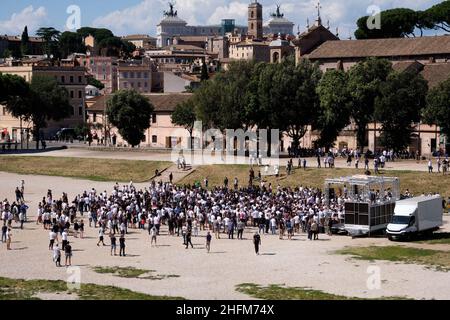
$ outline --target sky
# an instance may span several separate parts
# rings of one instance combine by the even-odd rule
[[[39,27],[50,26],[62,31],[69,30],[75,23],[67,25],[67,21],[74,22],[67,10],[72,4],[80,7],[80,20],[81,26],[105,27],[112,30],[116,35],[139,34],[155,35],[158,22],[162,19],[163,11],[168,9],[168,0],[38,0],[1,0],[0,11],[0,34],[20,35],[25,25],[27,25],[31,36]],[[422,10],[441,2],[441,0],[321,0],[321,14],[324,25],[329,20],[333,32],[338,28],[341,39],[353,36],[356,20],[360,17],[368,14],[368,8],[374,4],[382,10],[400,7]],[[175,8],[178,12],[178,16],[186,21],[191,25],[219,24],[221,19],[228,18],[236,19],[237,24],[246,25],[247,21],[247,7],[251,0],[175,0]],[[295,23],[295,30],[305,31],[308,17],[311,24],[317,18],[317,0],[258,0],[264,7],[264,20],[268,20],[270,13],[274,12],[277,4],[281,4],[281,10],[289,20]]]

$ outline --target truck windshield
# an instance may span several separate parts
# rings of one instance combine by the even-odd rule
[[[392,218],[392,223],[395,224],[409,224],[410,220],[410,217],[408,216],[398,216],[394,215]]]

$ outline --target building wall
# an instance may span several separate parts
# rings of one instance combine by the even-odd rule
[[[70,127],[72,128],[84,122],[85,114],[85,88],[87,84],[85,73],[85,69],[81,67],[68,68],[62,67],[43,67],[22,66],[18,67],[0,67],[0,71],[1,73],[17,75],[23,77],[29,83],[34,75],[43,75],[55,78],[59,85],[65,87],[69,93],[69,99],[73,112],[71,116],[59,122],[48,122],[48,128],[44,132],[49,135],[53,134],[59,129],[65,127]],[[20,120],[7,114],[3,115],[3,110],[0,110],[0,128],[7,128],[10,132],[20,127]]]
[[[190,85],[190,81],[177,76],[171,72],[164,72],[164,93],[181,93],[186,91],[185,87]]]
[[[118,85],[117,86],[119,90],[126,90],[133,89],[141,93],[150,93],[152,88],[152,71],[151,66],[141,65],[143,66],[132,66],[118,67],[118,78],[117,76]]]
[[[145,137],[140,146],[142,147],[163,148],[169,148],[173,147],[173,144],[180,140],[181,137],[189,135],[188,131],[181,127],[173,125],[170,113],[162,112],[155,112],[156,117],[152,117],[150,128],[145,131]],[[114,134],[117,136],[116,146],[124,146],[128,143],[119,135],[117,128],[109,128],[110,135],[105,135],[105,130],[103,126],[102,129],[92,129],[91,132],[96,133],[99,138],[107,141],[107,145],[111,145],[110,137]],[[88,123],[99,126],[99,125],[104,126],[104,118],[103,114],[92,111],[88,111]],[[94,114],[95,116],[95,123],[94,120]],[[152,121],[156,120],[156,122]]]

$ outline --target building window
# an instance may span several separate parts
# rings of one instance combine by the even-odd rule
[[[80,89],[78,92],[78,98],[81,99],[82,99],[82,92]]]
[[[97,114],[95,113],[93,113],[93,123],[96,123],[97,121]]]
[[[144,82],[144,87],[147,88],[148,87],[148,83],[146,82]]]
[[[149,76],[148,72],[144,72],[144,78],[146,78],[146,80]]]
[[[134,87],[134,83],[132,81],[131,86],[133,89]]]
[[[70,93],[70,98],[73,99],[74,97],[74,91],[71,90]]]
[[[158,136],[154,135],[152,137],[152,143],[157,143],[157,137]]]
[[[73,107],[72,110],[72,116],[76,115],[75,114],[75,107]]]
[[[144,135],[141,141],[141,142],[145,143],[146,141],[146,136]]]
[[[122,74],[123,78],[128,78],[128,74],[129,73],[125,72]]]
[[[152,123],[157,123],[157,116],[154,112],[154,114],[152,114]]]
[[[79,76],[78,78],[78,82],[80,83],[84,82],[82,80],[82,76]]]
[[[128,88],[128,83],[126,82],[123,83],[124,87],[124,88]]]
[[[130,78],[134,78],[134,72],[130,72]]]
[[[6,107],[2,107],[2,113],[4,117],[6,114]]]
[[[83,114],[83,109],[80,105],[79,110],[79,116],[82,116]]]
[[[137,84],[138,88],[141,88],[141,82],[138,82]]]
[[[137,72],[137,73],[136,77],[139,78],[141,78],[141,72]]]
[[[64,83],[65,83],[65,76],[61,76],[61,82]]]
[[[74,77],[72,76],[70,76],[70,83],[73,83],[74,81]]]

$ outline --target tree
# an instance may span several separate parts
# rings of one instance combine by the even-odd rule
[[[33,134],[36,140],[36,148],[39,149],[40,133],[40,129],[47,127],[47,121],[59,121],[71,115],[73,109],[69,102],[69,95],[66,89],[59,86],[56,80],[52,77],[40,75],[34,75],[30,85],[30,90],[28,95],[15,99],[15,103],[11,103],[7,105],[7,109],[15,117],[21,117],[26,121],[31,121],[33,124]]]
[[[44,53],[49,56],[53,55],[55,58],[59,56],[58,40],[61,33],[59,31],[52,27],[43,27],[39,29],[38,29],[36,33],[36,34],[44,40],[44,47],[43,45]]]
[[[389,74],[393,71],[391,63],[384,59],[370,58],[359,63],[350,69],[348,73],[348,91],[351,95],[352,106],[351,111],[351,116],[357,127],[357,141],[361,152],[362,152],[366,143],[367,129],[368,124],[372,122],[374,118],[373,119],[376,98],[380,93],[380,86],[387,78]]]
[[[230,64],[228,71],[224,72],[219,72],[213,79],[202,82],[200,87],[195,91],[193,97],[197,118],[201,120],[207,128],[215,127],[222,130],[229,129],[246,129],[248,124],[245,112],[246,108],[246,97],[249,83],[253,70],[254,62],[238,61]]]
[[[204,81],[209,79],[209,75],[207,65],[205,60],[203,57],[202,62],[201,77],[201,81]]]
[[[65,58],[72,53],[84,53],[86,52],[86,48],[83,42],[83,39],[81,35],[77,33],[73,32],[65,31],[67,32],[63,32],[59,38],[58,46],[61,57]]]
[[[23,56],[28,55],[30,50],[29,42],[28,29],[26,25],[25,27],[21,37],[21,55]]]
[[[2,58],[9,58],[13,56],[13,52],[9,49],[5,49],[3,53]]]
[[[348,81],[349,81],[348,74],[341,70],[328,70],[323,76],[319,83],[317,90],[320,100],[319,114],[312,128],[320,131],[320,137],[316,142],[319,146],[327,148],[327,150],[333,146],[340,132],[350,123],[351,105],[351,98],[349,90]]]
[[[416,28],[422,26],[419,22],[419,14],[414,10],[403,8],[398,8],[394,9],[386,10],[380,13],[381,19],[381,28],[368,29],[367,22],[370,18],[369,16],[365,16],[358,19],[357,24],[358,28],[355,32],[355,37],[358,39],[392,38],[397,38],[413,36]]]
[[[12,108],[12,104],[18,103],[17,99],[21,100],[28,95],[30,90],[29,85],[22,77],[14,75],[6,74],[0,74],[0,104],[7,104],[7,109]]]
[[[381,84],[380,96],[376,98],[375,105],[375,118],[382,123],[381,141],[384,147],[396,151],[401,151],[409,145],[413,128],[412,123],[420,121],[420,116],[425,105],[425,101],[428,88],[427,83],[422,76],[411,72],[392,72],[384,83]]]
[[[190,140],[192,143],[192,138],[194,126],[195,120],[196,122],[195,106],[192,99],[183,102],[177,105],[171,117],[172,123],[179,126],[183,127],[189,132],[190,136]]]
[[[100,90],[102,90],[106,87],[105,86],[103,83],[96,79],[92,77],[88,77],[88,85],[91,85],[95,87]]]
[[[448,137],[450,137],[450,79],[449,79],[439,84],[437,87],[430,90],[427,96],[427,105],[423,112],[423,120],[430,125],[435,124],[439,126],[444,134]]]
[[[150,121],[154,108],[147,98],[134,90],[125,90],[117,92],[108,100],[106,113],[110,123],[118,128],[121,136],[133,147],[134,147],[140,144],[144,137],[144,131],[150,127]]]
[[[428,21],[429,26],[433,26],[433,29],[439,30],[443,30],[450,33],[450,1],[442,1],[442,2],[433,6],[425,11],[422,21]]]

